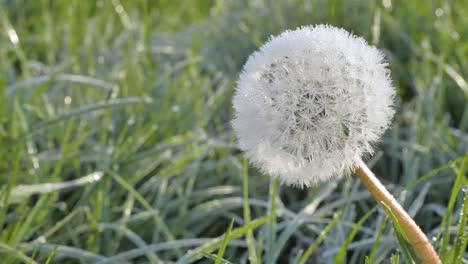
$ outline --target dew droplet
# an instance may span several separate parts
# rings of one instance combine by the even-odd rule
[[[435,15],[438,17],[440,17],[444,14],[444,10],[440,8],[437,8],[435,11]]]
[[[72,98],[69,96],[67,96],[64,98],[64,102],[66,105],[70,105],[72,101]]]
[[[136,119],[133,117],[131,117],[127,122],[128,125],[131,126],[132,126],[136,123]]]
[[[468,185],[464,185],[466,186],[463,186],[462,191],[466,193],[467,191],[468,193]]]
[[[46,243],[46,239],[45,236],[39,236],[36,240],[36,242],[41,243]]]
[[[180,111],[180,106],[179,105],[175,105],[173,106],[172,107],[172,112],[176,113]]]

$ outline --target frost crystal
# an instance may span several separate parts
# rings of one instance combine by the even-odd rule
[[[246,152],[250,161],[264,172],[279,179],[284,183],[297,186],[309,186],[318,182],[350,173],[355,162],[365,153],[372,153],[372,144],[377,141],[390,124],[394,111],[392,107],[395,93],[383,54],[374,47],[368,45],[364,39],[355,36],[342,29],[329,26],[320,25],[313,27],[303,27],[293,31],[287,31],[276,37],[272,37],[260,50],[252,54],[245,65],[238,81],[233,103],[236,114],[232,124],[238,139],[239,147]]]

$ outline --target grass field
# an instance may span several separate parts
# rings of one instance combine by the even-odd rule
[[[398,95],[395,123],[376,148],[376,154],[366,160],[379,177],[410,213],[429,237],[445,263],[468,263],[467,244],[468,184],[466,168],[468,164],[468,3],[464,1],[355,1],[333,0],[327,1],[265,0],[245,1],[56,0],[0,0],[0,263],[366,263],[409,263],[410,255],[389,220],[357,179],[351,177],[303,190],[282,186],[246,163],[245,156],[235,147],[235,137],[229,122],[232,117],[231,99],[238,74],[248,55],[273,34],[302,25],[325,23],[346,28],[380,48],[387,56]]]

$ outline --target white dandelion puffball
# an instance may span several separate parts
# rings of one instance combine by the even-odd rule
[[[324,25],[318,25],[285,32],[271,39],[249,57],[239,78],[233,100],[235,115],[232,124],[238,139],[239,148],[246,152],[249,161],[271,176],[276,177],[283,183],[302,187],[307,186],[352,172],[354,164],[366,153],[373,153],[372,144],[377,141],[390,124],[394,113],[393,106],[395,92],[383,54],[374,47],[368,45],[364,39],[353,35],[342,29]]]

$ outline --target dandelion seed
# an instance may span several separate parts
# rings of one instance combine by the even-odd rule
[[[239,79],[233,101],[236,114],[232,124],[238,138],[239,147],[247,153],[250,162],[262,169],[267,174],[278,178],[282,183],[298,186],[307,186],[352,172],[354,164],[366,153],[373,153],[372,145],[377,142],[390,123],[394,114],[393,105],[395,93],[383,54],[374,47],[368,45],[364,39],[355,36],[342,29],[329,26],[320,25],[313,27],[303,27],[293,31],[287,31],[276,37],[272,37],[260,50],[252,54],[245,65]]]

